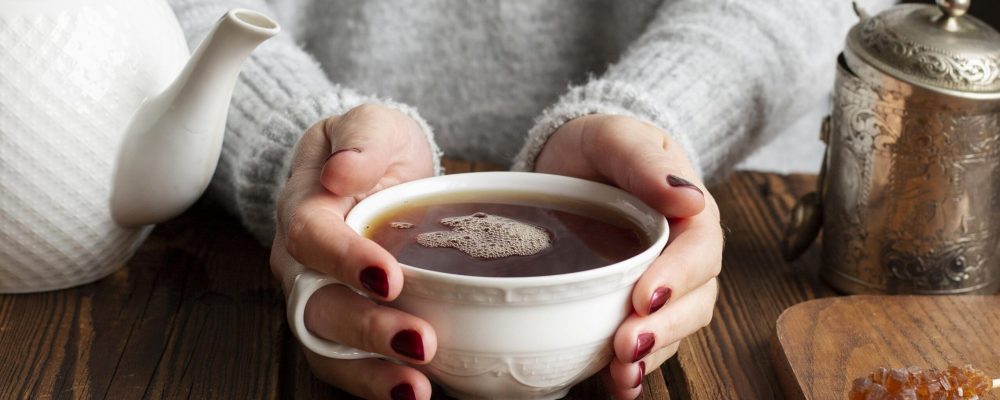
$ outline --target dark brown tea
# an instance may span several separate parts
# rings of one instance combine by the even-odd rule
[[[419,268],[464,275],[499,277],[518,277],[552,275],[576,272],[609,265],[637,255],[650,245],[649,239],[635,223],[613,210],[583,201],[542,195],[506,193],[474,194],[470,193],[427,198],[411,201],[395,209],[388,210],[366,227],[364,235],[385,248],[402,263]]]

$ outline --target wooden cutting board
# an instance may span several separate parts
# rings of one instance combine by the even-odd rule
[[[886,296],[865,295],[818,299],[798,304],[788,309],[779,317],[771,344],[773,365],[788,399],[847,399],[853,380],[869,373],[880,366],[892,367],[913,366],[943,368],[947,366],[971,364],[994,378],[1000,377],[1000,296]],[[1000,390],[994,390],[986,399],[1000,399]]]

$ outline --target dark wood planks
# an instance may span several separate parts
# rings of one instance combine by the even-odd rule
[[[54,293],[0,296],[0,398],[139,398],[146,397],[241,398],[350,398],[313,378],[285,324],[282,296],[267,268],[267,250],[254,242],[220,207],[202,203],[177,220],[158,227],[125,268],[96,284]],[[664,374],[677,398],[713,399],[726,398],[773,398],[781,396],[768,358],[767,343],[781,310],[800,301],[832,294],[815,276],[819,260],[816,248],[791,266],[782,262],[776,250],[784,214],[791,205],[793,196],[811,189],[815,178],[802,176],[783,177],[753,173],[739,173],[713,191],[720,204],[728,237],[717,314],[711,326],[686,341],[667,368],[647,375],[642,399],[663,399],[668,397]],[[586,381],[571,392],[571,399],[607,398],[596,378]],[[496,169],[490,165],[448,161],[445,165],[450,173]]]
[[[778,247],[786,214],[797,196],[813,190],[816,177],[799,175],[787,176],[742,172],[735,174],[722,185],[714,187],[712,191],[720,206],[726,238],[722,273],[720,277],[720,292],[714,319],[709,326],[683,342],[676,358],[667,364],[670,387],[680,398],[703,399],[770,399],[782,397],[780,387],[773,372],[769,356],[769,340],[774,331],[774,322],[784,309],[801,301],[836,294],[818,279],[819,254],[817,245],[796,262],[788,264],[782,260]]]
[[[0,296],[0,398],[95,398],[126,399],[150,397],[235,398],[277,397],[279,386],[277,368],[283,335],[281,298],[267,271],[267,253],[217,206],[202,204],[179,219],[157,228],[126,267],[96,283],[64,291],[37,294]]]

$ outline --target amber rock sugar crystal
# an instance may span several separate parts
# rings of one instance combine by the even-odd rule
[[[900,368],[879,368],[869,375],[855,380],[849,398],[853,400],[924,400],[977,399],[992,389],[992,378],[966,364],[965,367],[950,366],[943,371],[936,369],[922,369],[918,367]]]

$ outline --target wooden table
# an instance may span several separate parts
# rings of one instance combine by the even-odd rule
[[[176,220],[158,227],[124,268],[95,284],[58,292],[0,296],[0,398],[89,398],[130,399],[150,397],[232,399],[265,398],[300,399],[349,397],[313,378],[285,321],[282,296],[268,269],[268,250],[258,244],[219,206],[204,202]],[[814,187],[814,176],[786,176],[741,172],[713,190],[721,206],[727,240],[719,301],[712,325],[686,340],[676,357],[646,377],[642,399],[768,399],[782,397],[769,359],[768,344],[777,317],[784,308],[805,300],[835,294],[817,279],[818,250],[814,248],[804,257],[791,265],[782,261],[777,247],[782,225],[794,197]],[[598,379],[591,379],[572,389],[570,399],[606,398]],[[447,165],[449,172],[490,169],[486,165],[452,162]]]

